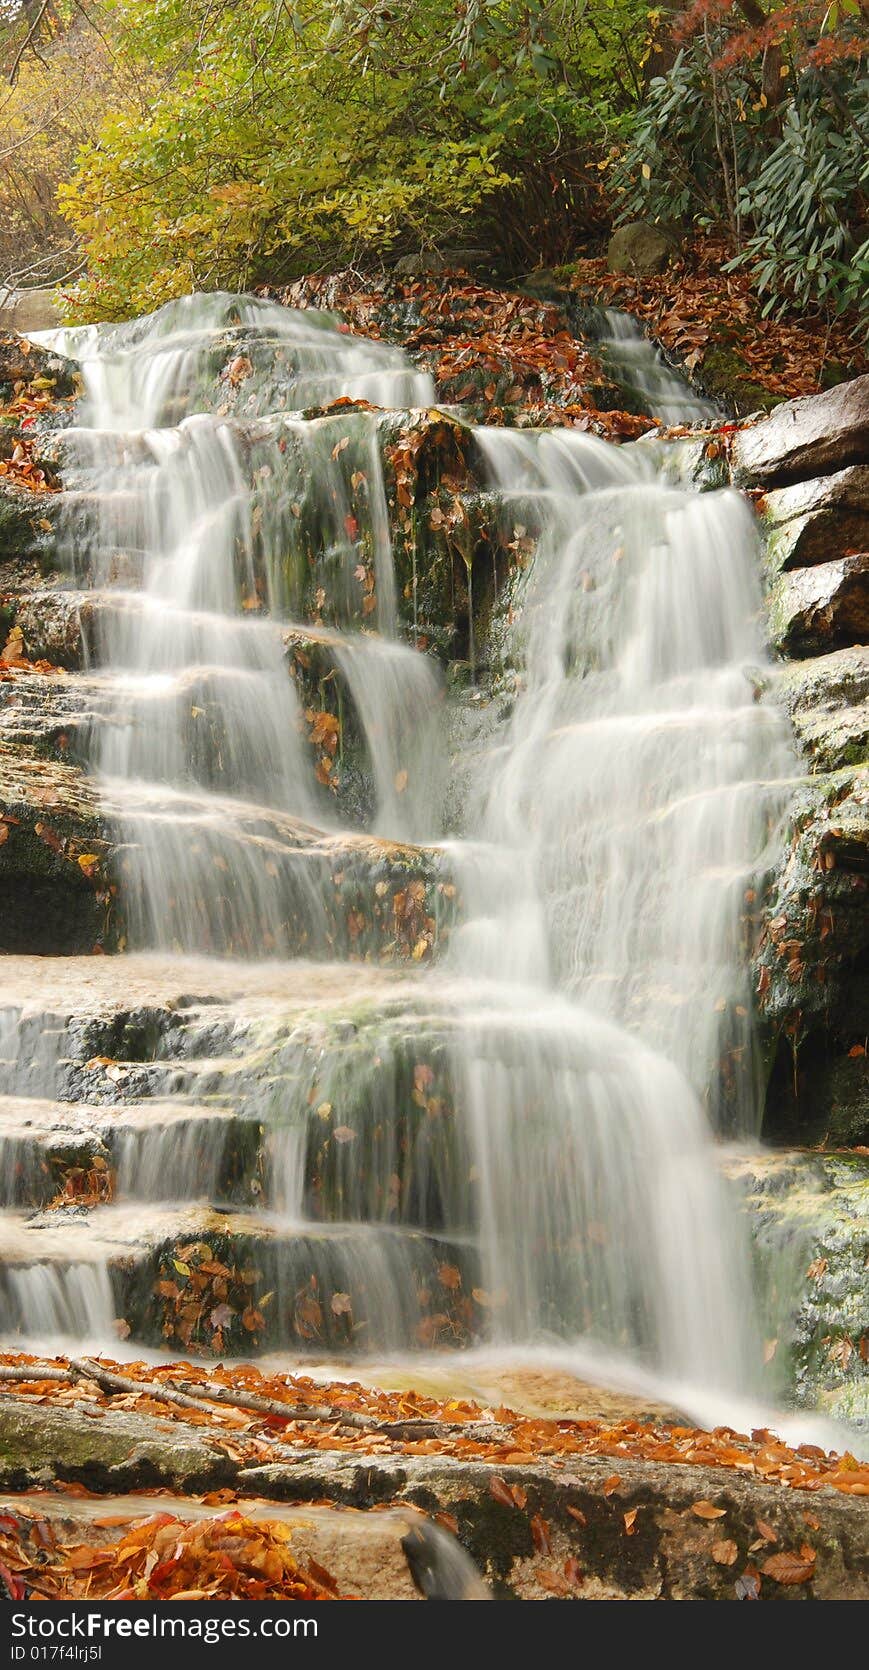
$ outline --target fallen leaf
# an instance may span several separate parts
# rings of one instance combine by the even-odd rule
[[[769,1557],[761,1568],[762,1574],[783,1586],[801,1585],[811,1580],[815,1573],[816,1556],[814,1550],[804,1548],[798,1553],[783,1551]]]

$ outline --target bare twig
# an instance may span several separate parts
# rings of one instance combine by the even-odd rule
[[[50,0],[43,0],[40,8],[26,36],[14,58],[8,77],[9,85],[14,87],[17,82],[20,66],[25,53],[34,41],[38,33],[39,28],[48,9]]]

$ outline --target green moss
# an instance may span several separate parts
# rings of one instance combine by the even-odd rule
[[[729,404],[740,417],[758,411],[768,412],[779,403],[780,397],[769,390],[753,376],[750,366],[735,344],[725,336],[708,349],[703,360],[699,379],[708,394]]]

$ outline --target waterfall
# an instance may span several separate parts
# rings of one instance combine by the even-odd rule
[[[515,599],[513,637],[523,668],[515,712],[491,760],[480,832],[496,855],[515,854],[542,913],[550,981],[577,1000],[628,1028],[679,1066],[701,1096],[712,1092],[726,1069],[730,1130],[755,1133],[759,1102],[752,1034],[749,965],[751,908],[768,841],[778,824],[796,766],[787,725],[778,710],[756,699],[753,677],[764,664],[759,569],[751,512],[737,494],[679,492],[661,485],[639,447],[616,452],[587,436],[529,437],[480,430],[477,438],[504,493],[539,494],[543,530],[536,557]],[[541,924],[512,898],[489,942],[497,965],[509,935],[531,932],[533,946],[515,946],[510,960],[540,962]]]
[[[750,671],[763,665],[758,568],[750,511],[734,493],[698,494],[663,483],[648,446],[616,448],[576,432],[475,431],[493,494],[534,511],[537,553],[495,608],[507,715],[491,725],[457,837],[444,838],[443,687],[435,662],[402,641],[376,409],[433,403],[433,387],[394,350],[349,336],[326,318],[240,297],[190,297],[136,323],[61,334],[56,344],[81,357],[88,399],[64,443],[71,494],[65,538],[70,573],[102,597],[96,654],[113,691],[109,712],[93,730],[92,765],[118,832],[131,945],[257,958],[288,958],[287,918],[317,922],[324,887],[300,843],[338,835],[341,816],[314,785],[303,709],[286,666],[289,637],[329,643],[372,768],[372,833],[390,840],[437,842],[462,899],[461,923],[442,967],[408,968],[382,1011],[281,1044],[263,1092],[224,1072],[227,1101],[265,1124],[264,1201],[249,1216],[305,1240],[312,1295],[339,1284],[339,1322],[369,1307],[362,1343],[398,1349],[440,1338],[435,1317],[418,1326],[420,1295],[461,1290],[465,1331],[510,1346],[583,1340],[710,1391],[750,1388],[760,1362],[743,1235],[716,1161],[713,1128],[751,1132],[758,1104],[747,968],[752,901],[793,766],[782,721],[755,697]],[[219,1184],[219,1146],[198,1166],[196,1122],[157,1135],[142,1121],[119,1143],[121,1192],[171,1199]],[[40,1319],[67,1327],[67,1299],[46,1279],[34,1297]],[[698,415],[673,376],[663,389],[668,417]],[[298,1282],[278,1272],[275,1306],[299,1304]],[[317,574],[329,570],[331,617],[323,618]],[[459,1326],[445,1296],[443,1333]],[[333,400],[352,402],[335,427]]]
[[[358,445],[345,460],[328,426],[289,418],[248,427],[219,413],[192,411],[225,330],[243,331],[245,378],[254,374],[252,355],[276,356],[288,368],[282,394],[293,408],[345,399],[385,405],[432,400],[431,379],[411,371],[395,349],[342,336],[317,314],[296,314],[254,298],[188,297],[133,325],[54,333],[81,360],[88,390],[81,425],[63,438],[71,492],[64,534],[68,566],[109,591],[95,653],[114,680],[114,718],[99,727],[93,762],[120,814],[131,936],[136,942],[250,954],[288,949],[279,925],[287,914],[315,925],[321,916],[317,887],[295,855],[294,818],[309,826],[316,814],[301,713],[277,619],[301,604],[300,586],[311,544],[337,555],[348,587],[355,572],[370,565],[380,639],[368,633],[337,634],[336,646],[370,749],[385,835],[428,834],[434,756],[431,723],[438,687],[433,668],[395,639],[396,615],[388,520],[375,422],[366,412],[357,419]],[[394,784],[401,770],[407,780],[400,806]]]

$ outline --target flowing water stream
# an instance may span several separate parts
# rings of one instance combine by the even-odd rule
[[[536,516],[537,554],[495,611],[504,675],[462,804],[462,829],[447,836],[442,805],[448,765],[443,680],[436,662],[402,636],[375,408],[431,407],[434,389],[396,350],[348,336],[327,319],[243,298],[192,297],[131,325],[61,333],[54,343],[81,359],[88,395],[65,445],[72,504],[66,555],[75,581],[104,599],[97,663],[106,694],[89,761],[118,828],[130,948],[107,980],[154,980],[199,994],[177,1051],[155,1050],[135,1120],[113,1141],[119,1199],[64,1228],[67,1261],[20,1254],[2,1293],[9,1325],[40,1333],[107,1334],[115,1301],[105,1272],[112,1252],[156,1231],[153,1203],[219,1202],[226,1130],[239,1115],[266,1124],[265,1193],[246,1219],[273,1239],[279,1296],[299,1278],[281,1264],[280,1246],[304,1247],[318,1286],[367,1316],[360,1344],[395,1353],[438,1343],[460,1326],[449,1304],[462,1292],[464,1340],[483,1337],[502,1351],[592,1346],[710,1397],[753,1393],[761,1371],[745,1232],[716,1164],[715,1133],[754,1133],[759,1110],[747,958],[751,898],[795,766],[783,719],[755,696],[752,672],[763,665],[759,570],[751,512],[734,492],[698,493],[665,482],[654,444],[618,448],[573,432],[475,431],[492,492]],[[360,964],[293,961],[301,919],[313,945],[327,918],[327,889],[308,847],[346,837],[312,777],[303,712],[287,667],[287,639],[326,631],[305,624],[303,594],[312,551],[327,558],[339,603],[354,575],[371,574],[371,610],[360,622],[350,607],[327,634],[371,767],[368,831],[382,842],[416,842],[443,867],[460,899],[459,924],[441,961],[392,974]],[[2,1088],[11,1096],[70,1100],[69,1019],[25,1042],[12,984],[5,1000],[18,1032],[2,1041]],[[240,358],[282,367],[272,405],[240,420],[216,406],[212,392],[234,331]],[[306,408],[356,400],[351,448]],[[420,1292],[443,1287],[444,1320],[419,1328]],[[697,417],[693,400],[669,379],[664,418]],[[196,723],[206,711],[219,741],[206,748]]]

